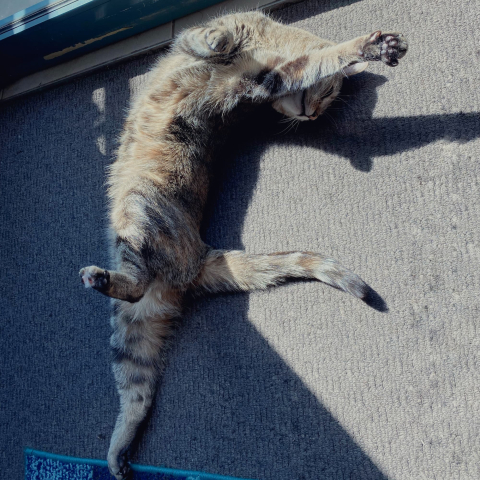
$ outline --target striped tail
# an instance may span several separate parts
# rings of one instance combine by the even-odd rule
[[[371,291],[370,287],[357,275],[341,265],[336,261],[319,254],[310,252],[283,252],[259,255],[246,254],[242,251],[211,250],[207,256],[203,269],[193,284],[194,290],[213,292],[250,291],[278,285],[289,279],[308,279],[317,280],[349,293],[361,299],[365,299]]]

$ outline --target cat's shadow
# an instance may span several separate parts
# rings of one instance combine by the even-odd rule
[[[263,106],[236,132],[235,138],[248,136],[253,138],[265,148],[273,144],[296,145],[305,145],[329,153],[344,157],[356,170],[368,172],[374,169],[374,157],[386,157],[397,153],[414,149],[442,139],[452,142],[465,143],[480,136],[480,116],[479,112],[465,113],[423,115],[408,117],[373,118],[373,112],[378,98],[377,89],[388,81],[385,76],[365,72],[359,75],[346,79],[339,97],[325,113],[314,122],[303,122],[299,127],[282,134],[283,125],[278,122],[282,118],[269,105]],[[257,165],[249,164],[254,171],[258,166],[258,161]],[[262,137],[259,142],[259,131]],[[257,159],[261,158],[260,151]],[[247,190],[252,186],[245,186]]]
[[[313,122],[301,122],[298,126],[291,128],[282,121],[287,120],[269,105],[247,105],[241,106],[237,121],[229,128],[229,142],[220,146],[216,157],[222,160],[217,162],[216,174],[214,178],[202,228],[203,235],[208,236],[210,227],[215,221],[216,209],[221,201],[223,205],[231,199],[235,199],[235,205],[222,206],[222,210],[232,212],[235,217],[226,230],[230,248],[243,249],[241,238],[244,218],[258,179],[260,164],[263,152],[272,145],[307,146],[344,156],[355,169],[368,172],[372,169],[374,150],[361,139],[366,135],[361,131],[358,136],[359,125],[369,124],[369,130],[375,130],[381,137],[377,144],[392,134],[397,139],[412,139],[409,135],[404,136],[395,131],[395,120],[389,119],[372,120],[373,111],[378,99],[377,88],[387,81],[386,77],[365,72],[345,81],[338,97],[325,114]],[[401,119],[408,125],[408,118]],[[403,145],[406,149],[415,145]],[[242,159],[248,156],[248,162]],[[229,192],[228,196],[221,193]]]

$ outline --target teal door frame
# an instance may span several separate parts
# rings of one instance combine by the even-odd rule
[[[0,89],[20,78],[40,70],[50,67],[152,28],[171,21],[222,1],[223,0],[45,0],[0,21]]]

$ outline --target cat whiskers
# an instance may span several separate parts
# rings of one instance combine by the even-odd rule
[[[286,123],[288,124],[286,128],[277,134],[278,135],[282,134],[286,134],[296,126],[297,127],[300,122],[301,121],[295,118],[285,118],[287,119],[280,120],[279,123]]]
[[[279,123],[288,123],[296,119],[290,117],[286,117],[286,118],[279,120],[278,124]]]
[[[336,129],[337,131],[338,129],[338,125],[332,115],[331,115],[327,112],[325,110],[324,115],[325,115],[332,121]]]
[[[339,96],[338,95],[335,99],[335,100],[339,100],[346,104],[347,105],[349,105],[348,102]]]

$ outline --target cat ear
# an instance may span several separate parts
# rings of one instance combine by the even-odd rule
[[[368,62],[362,62],[360,63],[355,63],[348,66],[343,69],[343,73],[347,76],[351,76],[359,73],[365,70],[368,66]]]

